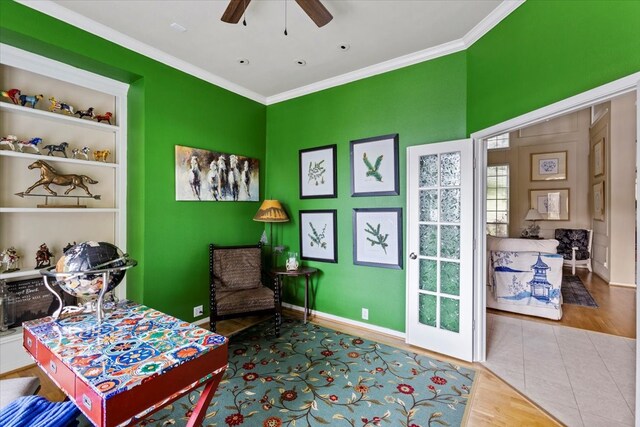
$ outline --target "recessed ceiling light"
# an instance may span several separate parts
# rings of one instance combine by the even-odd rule
[[[170,28],[178,32],[186,32],[187,30],[185,27],[175,22],[170,24]]]
[[[345,51],[349,50],[350,46],[349,44],[343,43],[345,44],[340,44],[339,47],[340,50]]]
[[[239,59],[237,62],[241,65],[249,65],[249,63],[250,63],[248,59]]]
[[[299,66],[304,66],[306,65],[306,61],[302,59],[299,59],[298,61],[297,59],[295,63]]]

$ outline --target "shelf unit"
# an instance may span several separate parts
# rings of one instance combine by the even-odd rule
[[[45,95],[34,108],[12,104],[8,98],[0,98],[0,136],[16,135],[20,141],[41,136],[40,155],[27,148],[23,152],[11,150],[8,145],[0,145],[0,251],[14,245],[21,257],[20,271],[0,274],[0,278],[9,281],[38,277],[40,272],[35,267],[35,252],[41,243],[46,243],[54,254],[54,263],[62,254],[62,248],[69,242],[91,240],[109,241],[126,252],[126,213],[127,97],[129,85],[0,43],[0,85],[3,89],[18,88],[26,95],[39,94]],[[99,183],[89,186],[91,192],[100,195],[100,199],[80,198],[84,207],[65,207],[78,203],[76,198],[63,199],[49,198],[50,207],[38,208],[48,193],[40,186],[30,193],[44,198],[16,196],[39,179],[39,169],[29,170],[27,166],[37,160],[43,160],[54,166],[59,173],[89,175]],[[21,347],[20,327],[13,335],[0,337],[0,374],[31,363]],[[48,111],[50,96],[82,109],[92,106],[97,113],[113,112],[112,124]],[[90,152],[89,159],[71,157],[71,148],[81,148],[87,145],[92,151],[108,149],[111,153],[106,162],[95,161]],[[42,146],[68,141],[67,158],[58,153],[48,157]],[[126,297],[126,281],[115,290],[119,298]],[[69,196],[85,196],[84,190],[77,188]],[[51,185],[61,196],[67,188]]]

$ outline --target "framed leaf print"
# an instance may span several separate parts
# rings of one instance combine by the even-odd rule
[[[536,153],[531,153],[531,181],[567,180],[567,151],[562,151],[560,152]]]
[[[299,213],[301,257],[302,260],[309,260],[334,263],[337,262],[337,210],[301,210]]]
[[[326,146],[300,150],[299,153],[299,172],[300,194],[300,199],[323,198],[333,198],[337,197],[337,191],[336,144]]]
[[[354,264],[360,265],[396,269],[402,269],[403,260],[402,255],[402,208],[355,208],[353,212],[353,252]]]
[[[549,221],[555,220],[568,221],[569,219],[569,188],[564,188],[562,189],[536,190],[529,190],[530,200],[530,208],[535,209],[540,213],[544,220]]]
[[[351,163],[351,191],[353,197],[370,196],[399,195],[399,181],[398,152],[399,134],[391,134],[382,136],[351,141],[350,149]]]

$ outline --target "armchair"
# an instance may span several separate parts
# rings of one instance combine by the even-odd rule
[[[575,275],[576,266],[586,266],[590,272],[592,271],[591,256],[593,234],[591,229],[555,229],[555,237],[559,242],[558,249],[558,253],[562,255],[564,259],[564,265],[568,265],[572,267],[572,274]]]
[[[264,286],[262,276],[262,260],[261,245],[223,247],[209,244],[210,322],[211,331],[216,331],[216,321],[251,315],[274,314],[275,334],[279,336],[281,321],[281,308],[280,293],[278,281],[273,281],[274,289]]]

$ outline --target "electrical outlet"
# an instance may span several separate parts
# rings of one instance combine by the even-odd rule
[[[364,320],[368,320],[369,317],[369,313],[367,308],[362,308],[362,319]]]
[[[193,308],[193,317],[203,316],[203,305],[200,305]]]

